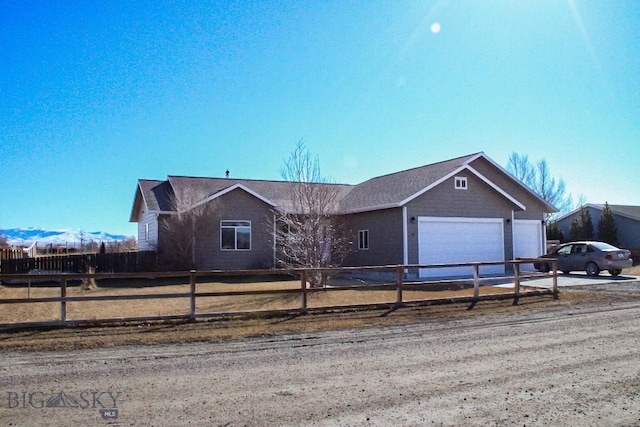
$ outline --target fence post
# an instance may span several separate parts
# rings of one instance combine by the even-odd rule
[[[520,264],[517,260],[514,263],[514,274],[515,272],[514,281],[514,298],[513,305],[517,305],[518,303],[519,296],[520,292]]]
[[[307,281],[307,277],[306,270],[302,270],[300,275],[301,279],[301,304],[300,313],[302,314],[306,314],[307,312],[307,286],[306,288]]]
[[[404,270],[404,266],[402,265],[397,265],[396,268],[396,285],[397,289],[396,306],[398,307],[402,305],[403,299],[403,288],[402,286],[403,282]]]
[[[66,298],[66,286],[67,282],[66,277],[60,275],[61,279],[61,298]],[[61,308],[60,317],[62,322],[66,322],[66,301],[62,299],[61,304]]]
[[[559,298],[558,291],[558,280],[557,282],[558,273],[557,269],[558,265],[557,260],[553,260],[552,263],[552,287],[553,297],[555,301]]]
[[[195,294],[196,290],[196,271],[191,269],[190,274],[190,311],[189,320],[193,323],[196,319],[195,315],[196,311],[196,298]]]
[[[473,298],[478,300],[479,296],[479,286],[480,282],[479,277],[479,269],[480,265],[476,263],[476,264],[473,265],[473,273],[474,293]]]

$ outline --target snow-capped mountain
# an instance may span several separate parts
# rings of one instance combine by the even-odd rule
[[[101,242],[106,242],[122,240],[132,236],[118,235],[98,231],[90,232],[79,230],[47,230],[36,228],[16,228],[0,230],[0,232],[7,240],[10,245],[19,246],[28,246],[35,242],[39,245],[47,245],[49,244],[60,245],[82,243],[89,243],[90,241]]]

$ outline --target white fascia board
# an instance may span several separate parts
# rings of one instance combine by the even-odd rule
[[[211,195],[199,202],[195,204],[191,207],[189,209],[195,208],[210,201],[218,198],[234,190],[239,189],[243,190],[253,196],[275,208],[279,206],[272,201],[263,196],[248,188],[242,184],[238,183]]]
[[[138,180],[136,195],[134,197],[134,202],[131,213],[129,222],[139,222],[139,211],[149,206],[140,182],[140,180]],[[139,199],[141,202],[140,206],[138,206],[138,212],[135,212],[136,203]],[[156,212],[151,210],[147,212]]]
[[[130,216],[129,222],[138,222],[139,218],[139,214],[140,208],[139,206],[137,212],[136,210],[136,204],[138,200],[142,200],[140,201],[145,205],[146,205],[146,201],[143,196],[139,180],[138,182],[137,189],[134,198],[132,209]]]
[[[507,170],[482,152],[471,158],[464,163],[469,164],[479,158],[482,158],[486,160],[503,173],[509,177],[541,202],[550,209],[551,209],[550,213],[559,211],[555,207],[551,205],[543,199],[536,193],[513,175]]]
[[[554,219],[553,220],[552,222],[558,222],[579,212],[582,208],[593,207],[597,209],[597,207],[593,205],[589,204],[585,204],[574,209],[569,212]]]
[[[477,176],[487,184],[504,196],[506,198],[511,201],[523,210],[526,210],[526,206],[520,202],[498,186],[491,181],[472,167],[466,164],[466,168]]]
[[[476,170],[467,164],[465,164],[452,172],[431,184],[420,191],[412,195],[399,203],[401,206],[406,204],[447,180],[457,175],[464,170],[471,172],[504,197],[523,210],[526,210],[526,206],[514,198]]]

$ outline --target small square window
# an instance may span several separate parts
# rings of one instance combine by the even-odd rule
[[[468,188],[467,185],[467,178],[465,177],[456,177],[454,178],[455,184],[455,189],[461,189],[465,190]]]
[[[358,233],[358,249],[361,250],[365,250],[369,249],[369,230],[359,230]]]

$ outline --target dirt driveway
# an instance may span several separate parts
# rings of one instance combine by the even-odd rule
[[[183,425],[256,426],[380,426],[467,425],[631,426],[640,424],[640,293],[607,288],[602,291],[604,298],[592,303],[445,319],[416,324],[379,326],[303,334],[280,334],[222,342],[122,347],[73,351],[27,352],[3,351],[0,366],[0,419],[4,425],[23,426],[116,425],[179,426]]]

